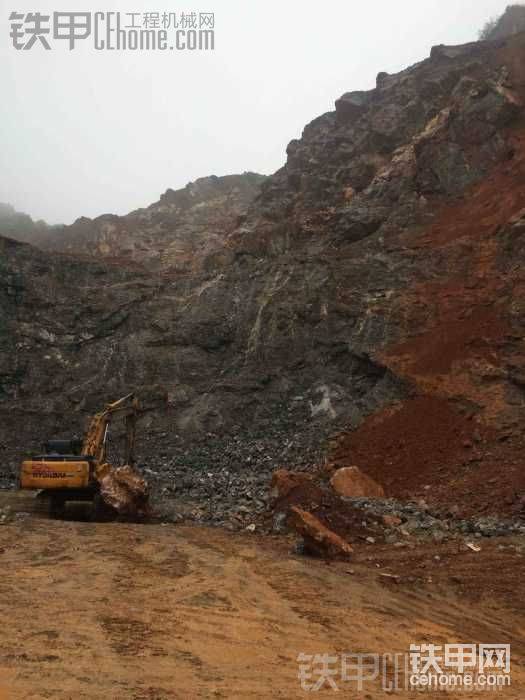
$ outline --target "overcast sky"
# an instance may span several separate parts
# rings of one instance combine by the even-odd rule
[[[2,19],[0,35],[1,152],[3,177],[0,186],[0,201],[9,202],[35,219],[68,223],[82,215],[91,217],[110,212],[122,214],[155,201],[169,187],[177,189],[200,176],[229,174],[249,170],[270,174],[284,164],[286,143],[299,136],[305,124],[330,109],[344,91],[373,88],[378,71],[395,72],[428,56],[432,45],[462,43],[476,39],[477,31],[489,17],[503,13],[507,0],[325,0],[319,3],[301,0],[185,0],[179,4],[160,0],[107,0],[103,3],[76,0],[0,1]],[[69,52],[67,42],[50,39],[51,51],[36,45],[20,52],[11,47],[9,13],[14,10],[21,12],[85,11],[156,12],[215,12],[215,51],[96,51],[91,38],[78,42],[78,47]]]

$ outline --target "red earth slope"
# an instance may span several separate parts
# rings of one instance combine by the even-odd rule
[[[524,337],[525,324],[523,242],[525,231],[525,125],[519,122],[509,135],[512,148],[510,159],[498,165],[485,179],[466,192],[458,202],[446,204],[439,210],[432,225],[422,231],[400,234],[399,241],[416,253],[439,261],[440,274],[414,282],[394,302],[401,323],[405,329],[403,342],[382,348],[380,358],[390,370],[409,381],[413,395],[368,417],[355,432],[346,433],[338,441],[330,460],[339,465],[355,463],[383,484],[391,496],[424,495],[428,501],[460,506],[463,513],[523,513],[525,506],[525,446],[522,402],[525,384]],[[513,52],[505,57],[523,100],[525,68],[524,52]]]

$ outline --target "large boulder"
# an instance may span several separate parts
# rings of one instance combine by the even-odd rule
[[[289,525],[303,538],[304,544],[305,552],[327,558],[347,558],[353,553],[353,548],[348,542],[325,526],[320,520],[310,513],[298,507],[295,506],[291,508],[291,514],[289,520]]]
[[[270,497],[274,499],[279,499],[285,497],[296,487],[312,482],[312,475],[301,472],[296,472],[283,469],[278,469],[273,473],[270,486]]]
[[[363,497],[370,498],[385,498],[385,493],[381,485],[375,482],[372,478],[365,474],[356,466],[340,468],[331,478],[330,483],[334,491],[341,496],[351,498]]]

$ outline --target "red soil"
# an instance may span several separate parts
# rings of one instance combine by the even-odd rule
[[[499,315],[497,309],[483,306],[472,306],[470,315],[463,315],[460,308],[456,315],[452,314],[445,318],[442,310],[438,311],[440,318],[430,332],[415,337],[397,346],[383,355],[389,365],[404,373],[403,369],[411,375],[437,375],[444,374],[452,370],[455,363],[463,363],[468,359],[484,360],[494,366],[498,366],[501,359],[497,349],[504,343],[506,334],[510,333],[511,329]],[[427,292],[432,296],[430,284]],[[463,304],[466,300],[463,295]],[[393,354],[395,359],[390,359]]]
[[[414,388],[413,396],[400,404],[370,417],[354,432],[343,435],[330,456],[337,466],[356,465],[384,486],[388,495],[399,497],[423,496],[427,501],[450,506],[457,505],[465,516],[476,513],[525,514],[525,443],[519,427],[519,408],[508,404],[505,368],[518,349],[508,342],[512,335],[521,335],[512,325],[510,307],[521,294],[521,270],[503,276],[498,262],[501,232],[511,219],[525,208],[525,129],[522,125],[511,137],[514,153],[513,158],[497,166],[491,174],[456,203],[441,210],[432,226],[422,234],[407,233],[403,236],[405,245],[442,256],[451,272],[436,280],[415,284],[404,292],[399,301],[405,325],[405,341],[382,350],[381,360],[397,374],[407,379]],[[418,335],[411,335],[413,328],[423,329]]]
[[[496,166],[492,172],[481,182],[471,188],[457,204],[444,207],[439,214],[436,221],[426,232],[424,238],[420,242],[434,248],[441,247],[460,238],[480,239],[495,234],[500,226],[505,225],[513,215],[525,208],[525,132],[521,126],[511,135],[509,142],[512,148],[512,157]]]
[[[480,425],[471,414],[460,410],[447,400],[429,396],[417,396],[368,419],[354,432],[342,436],[331,457],[336,466],[356,465],[385,487],[386,495],[403,498],[422,496],[430,503],[451,506],[457,505],[463,514],[498,512],[517,515],[523,511],[522,497],[525,493],[525,470],[523,466],[524,445],[519,433],[506,432],[496,436],[496,432]]]
[[[421,235],[406,235],[408,246],[418,249],[429,249],[429,256],[438,252],[449,264],[450,273],[439,279],[417,284],[407,290],[400,302],[404,306],[406,318],[417,318],[416,327],[423,324],[424,332],[385,350],[382,354],[385,362],[397,370],[411,375],[440,374],[453,370],[453,363],[471,357],[485,360],[495,365],[499,365],[499,349],[512,328],[502,308],[512,294],[512,280],[503,278],[497,266],[498,248],[498,233],[512,218],[525,209],[525,127],[521,127],[510,137],[515,153],[510,161],[498,165],[490,175],[464,195],[460,202],[441,209],[434,224]],[[421,307],[427,311],[427,319],[421,319]]]

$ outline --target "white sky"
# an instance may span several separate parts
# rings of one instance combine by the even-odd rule
[[[428,56],[432,45],[462,43],[476,39],[477,31],[489,17],[503,13],[508,0],[327,0],[317,3],[306,0],[169,0],[108,0],[104,3],[75,0],[0,0],[0,95],[2,180],[0,186],[0,199],[37,218],[67,223],[82,215],[93,217],[108,212],[123,214],[154,201],[169,187],[176,189],[201,176],[226,174],[251,170],[269,174],[284,164],[286,143],[299,136],[305,124],[328,110],[344,91],[373,88],[378,71],[396,72]],[[51,41],[51,52],[36,46],[25,52],[11,48],[9,13],[14,10],[21,12],[85,11],[162,12],[211,11],[215,13],[216,50],[211,52],[139,52],[95,51],[89,38],[70,53],[65,42]]]

